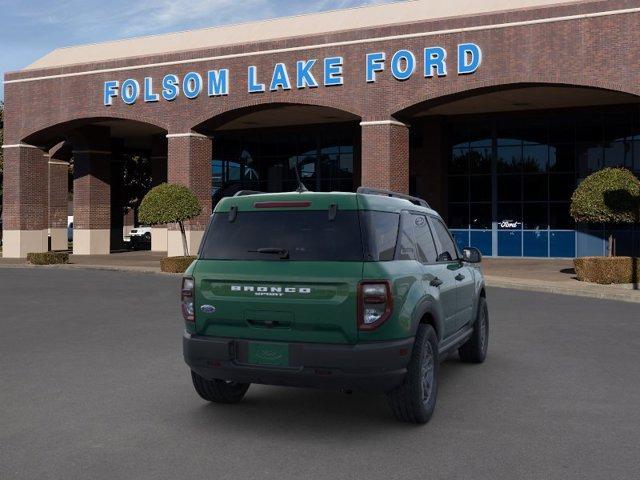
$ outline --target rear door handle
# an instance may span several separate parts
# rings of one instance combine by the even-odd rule
[[[462,274],[458,274],[455,278],[456,281],[461,281],[465,279],[466,277]]]
[[[430,281],[430,286],[437,287],[441,286],[443,283],[443,281],[436,277]]]

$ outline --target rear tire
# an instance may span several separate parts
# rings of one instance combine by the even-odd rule
[[[435,409],[438,383],[438,372],[439,368],[437,336],[432,326],[423,324],[419,326],[406,376],[403,384],[387,394],[389,404],[396,418],[401,422],[424,424],[430,420]]]
[[[241,401],[249,388],[250,384],[245,384],[225,381],[216,379],[212,380],[207,380],[196,373],[191,371],[193,385],[199,396],[205,400],[216,403],[234,404]]]
[[[485,297],[480,297],[479,302],[476,321],[475,321],[472,335],[466,343],[459,348],[459,355],[461,360],[468,363],[482,363],[486,360],[489,338],[489,319],[487,303]]]

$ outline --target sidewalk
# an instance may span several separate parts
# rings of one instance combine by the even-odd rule
[[[634,289],[634,285],[599,285],[576,281],[572,260],[489,258],[484,258],[481,267],[485,275],[487,285],[491,287],[501,287],[521,290],[545,292],[640,303],[640,286]],[[151,273],[160,273],[159,261],[165,254],[146,251],[127,251],[110,255],[94,256],[69,256],[72,264],[46,267],[33,267],[27,265],[26,260],[20,259],[0,259],[0,267],[55,268],[86,268]]]
[[[44,267],[47,268],[83,268],[138,272],[149,273],[160,273],[159,261],[167,254],[147,251],[124,251],[105,255],[92,255],[88,256],[80,255],[70,255],[70,264],[62,265],[55,265]],[[25,259],[8,259],[0,258],[0,267],[17,267],[40,268],[28,265]]]
[[[581,282],[576,279],[572,260],[536,259],[484,258],[481,265],[488,286],[555,293],[640,303],[640,285],[627,284],[623,285],[601,285]]]

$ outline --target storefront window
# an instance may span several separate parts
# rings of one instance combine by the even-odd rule
[[[359,139],[359,132],[355,124],[345,124],[338,126],[329,126],[306,128],[221,132],[214,137],[214,152],[215,158],[212,162],[212,193],[214,206],[222,197],[232,195],[239,190],[246,189],[271,192],[290,191],[297,189],[297,174],[308,189],[314,191],[330,191],[334,190],[353,191],[354,185],[355,144]]]
[[[470,242],[488,255],[513,256],[555,256],[570,257],[576,255],[576,226],[569,214],[571,196],[579,180],[607,166],[629,168],[640,174],[640,108],[627,107],[603,108],[522,114],[501,114],[476,122],[472,120],[458,120],[449,125],[451,138],[455,139],[448,166],[448,207],[449,223],[455,231],[458,242]]]

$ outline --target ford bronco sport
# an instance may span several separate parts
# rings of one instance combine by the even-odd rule
[[[182,310],[186,325],[183,343],[185,361],[189,365],[195,390],[205,400],[230,404],[241,400],[252,383],[288,386],[315,387],[386,394],[395,417],[404,422],[427,423],[434,411],[438,386],[439,361],[457,350],[462,361],[478,363],[485,361],[488,342],[488,314],[483,276],[478,267],[481,252],[471,247],[460,252],[440,216],[423,200],[386,191],[360,188],[357,193],[322,193],[300,192],[276,194],[241,192],[223,200],[216,206],[195,262],[189,267],[182,281]]]

